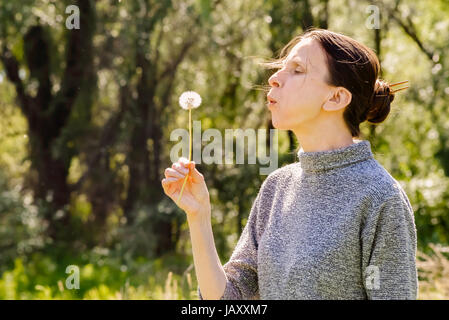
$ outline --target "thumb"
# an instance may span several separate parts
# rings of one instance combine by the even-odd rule
[[[195,168],[195,163],[196,162],[192,161],[188,163],[188,167],[190,171],[191,174],[190,174],[193,180],[193,182],[198,183],[204,180],[204,176]]]

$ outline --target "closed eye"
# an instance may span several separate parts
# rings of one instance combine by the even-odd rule
[[[295,74],[299,74],[303,73],[302,68],[298,63],[294,62],[293,61],[292,66],[294,69],[295,67],[294,72]]]

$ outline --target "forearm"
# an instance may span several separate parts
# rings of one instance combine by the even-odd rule
[[[205,218],[193,220],[188,219],[196,275],[203,299],[220,299],[224,292],[226,287],[226,276],[222,266],[215,246],[212,229],[210,215],[210,208],[208,214],[200,215]]]

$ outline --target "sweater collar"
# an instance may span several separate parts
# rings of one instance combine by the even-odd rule
[[[305,152],[301,147],[297,154],[301,168],[305,171],[321,171],[349,165],[358,162],[373,158],[370,141],[366,140],[354,140],[354,143],[348,146],[337,149],[313,152]]]

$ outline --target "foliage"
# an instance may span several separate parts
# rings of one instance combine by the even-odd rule
[[[447,105],[449,94],[449,5],[447,1],[405,0],[290,0],[286,1],[200,0],[161,1],[149,0],[88,0],[0,1],[0,298],[21,299],[168,299],[196,298],[196,284],[192,267],[189,231],[184,213],[162,193],[160,181],[172,161],[170,151],[176,141],[170,141],[171,131],[185,127],[187,115],[177,105],[179,95],[188,89],[199,92],[204,102],[191,120],[201,122],[201,130],[218,129],[224,137],[225,129],[270,129],[271,122],[265,104],[265,87],[269,74],[258,66],[259,59],[275,57],[288,40],[311,25],[325,27],[351,36],[376,50],[382,65],[382,77],[390,82],[409,80],[411,88],[396,95],[388,120],[377,126],[362,124],[362,138],[370,140],[375,157],[404,187],[415,212],[422,279],[422,297],[447,298],[447,261],[439,246],[449,246],[449,117]],[[259,174],[260,164],[206,164],[194,159],[205,178],[211,194],[214,239],[223,263],[230,257],[260,186],[266,177]],[[66,6],[73,3],[93,5],[89,17],[89,37],[84,37],[76,62],[81,62],[84,78],[65,74],[75,64],[67,45],[76,33],[65,28]],[[297,142],[290,132],[279,131],[279,167],[294,161]],[[64,290],[65,267],[79,264],[82,275],[81,290]],[[39,61],[48,67],[51,99],[45,104],[38,97],[39,90],[48,84],[39,72]],[[380,13],[380,30],[366,27],[368,5],[377,5]],[[65,80],[79,79],[75,91],[65,96],[76,99],[70,103],[57,99]],[[31,29],[42,26],[39,39],[48,50],[33,50]],[[39,130],[33,127],[33,120],[53,114]],[[55,209],[52,205],[54,189],[61,192],[61,206]],[[27,113],[24,101],[25,96],[34,101],[32,112]],[[43,173],[37,165],[43,158],[50,164]],[[201,151],[207,141],[194,141],[194,149]],[[41,153],[35,141],[43,141],[47,153]],[[56,117],[60,109],[66,111],[63,118]],[[55,171],[64,176],[55,183]],[[16,66],[17,78],[9,73]],[[50,232],[55,225],[60,234]],[[64,108],[47,109],[56,104]],[[57,123],[58,130],[48,130]]]
[[[182,256],[167,255],[150,261],[142,258],[122,264],[113,253],[105,248],[97,248],[87,255],[74,260],[72,255],[57,259],[50,253],[36,253],[28,257],[16,257],[13,266],[3,273],[0,278],[0,299],[75,299],[96,300],[100,299],[125,300],[161,300],[198,299],[197,290],[198,286],[192,263]],[[428,254],[418,251],[419,291],[418,299],[449,299],[449,285],[448,281],[449,259],[447,255],[449,248],[431,244],[432,253]],[[66,280],[69,275],[64,272],[68,264],[80,266],[80,289],[67,289]]]
[[[48,253],[35,253],[27,257],[15,257],[14,266],[3,273],[0,279],[0,299],[86,299],[90,300],[107,299],[119,300],[124,299],[140,300],[157,299],[197,299],[197,286],[192,264],[188,265],[183,257],[167,256],[150,261],[143,259],[137,259],[125,265],[120,263],[119,259],[111,257],[109,251],[104,248],[97,248],[88,254],[75,259],[71,256],[54,257]],[[80,278],[79,289],[69,289],[66,284],[69,273],[65,274],[67,265],[78,265]]]
[[[449,248],[440,245],[430,244],[429,246],[432,250],[432,252],[428,254],[422,252],[418,252],[417,265],[421,280],[419,284],[419,298],[427,300],[432,299],[442,299],[447,300],[449,297],[449,257],[448,259]]]

